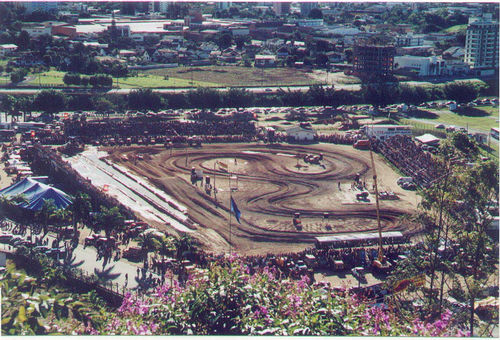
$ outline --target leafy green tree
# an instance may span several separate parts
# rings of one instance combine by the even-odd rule
[[[220,107],[221,99],[221,95],[219,91],[211,88],[198,87],[196,90],[192,90],[188,91],[186,95],[188,103],[193,107],[214,109]]]
[[[221,50],[223,50],[231,46],[232,44],[232,36],[228,33],[223,33],[219,35],[216,40],[216,43]]]
[[[322,9],[317,8],[313,8],[309,13],[309,18],[314,19],[323,19],[323,14],[321,10]]]
[[[45,113],[52,114],[59,112],[65,108],[65,103],[66,99],[65,95],[61,92],[53,90],[44,90],[39,92],[35,98],[34,102],[34,106],[37,110],[42,111]]]
[[[464,133],[460,132],[456,132],[452,134],[451,139],[450,140],[453,146],[458,150],[465,156],[470,159],[475,159],[479,153],[478,145]]]
[[[24,30],[22,30],[17,37],[16,42],[17,47],[18,45],[19,50],[25,50],[29,47],[30,41],[30,36],[28,32]]]
[[[467,103],[477,98],[479,91],[477,87],[473,83],[469,82],[453,82],[451,83],[447,83],[444,87],[444,93],[447,98],[455,101],[458,103]]]
[[[92,206],[90,201],[90,197],[85,193],[79,192],[73,200],[71,207],[72,212],[73,216],[73,223],[76,228],[79,222],[89,222],[90,218],[90,213],[92,209]]]
[[[111,233],[114,231],[120,231],[124,227],[124,223],[125,219],[117,207],[114,207],[109,209],[104,206],[101,206],[100,211],[95,217],[95,220],[93,225],[93,229],[97,232],[104,230],[106,237],[110,237]]]
[[[131,93],[128,96],[128,106],[130,109],[143,110],[147,110],[149,109],[154,110],[159,110],[162,106],[162,99],[159,95],[155,93],[150,89],[140,89],[129,92]]]
[[[79,74],[70,73],[66,73],[63,78],[63,82],[67,85],[80,85],[81,81],[81,78]]]
[[[236,108],[245,107],[251,106],[254,100],[254,95],[246,89],[230,88],[229,90],[222,94],[222,102],[224,107],[232,107]]]
[[[28,72],[26,69],[22,68],[17,70],[11,74],[10,79],[12,83],[16,84],[25,80],[25,78],[28,73]]]

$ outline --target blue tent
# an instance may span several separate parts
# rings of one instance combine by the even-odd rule
[[[0,190],[0,196],[10,198],[20,195],[24,196],[27,200],[27,203],[21,203],[20,206],[27,209],[36,211],[41,210],[45,200],[52,199],[57,209],[64,209],[72,203],[70,196],[58,189],[38,181],[33,178],[26,178],[4,189]]]

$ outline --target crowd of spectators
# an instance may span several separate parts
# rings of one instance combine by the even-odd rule
[[[391,137],[384,141],[378,141],[375,145],[376,150],[380,151],[387,159],[406,175],[412,177],[415,183],[421,186],[426,187],[441,175],[437,162],[433,157],[431,153],[423,150],[421,146],[416,143],[411,137],[397,135]]]

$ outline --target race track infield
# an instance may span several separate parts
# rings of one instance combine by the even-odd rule
[[[243,254],[283,253],[297,251],[313,245],[314,237],[338,233],[372,231],[377,230],[375,199],[369,151],[356,150],[351,146],[326,144],[294,145],[233,144],[206,144],[198,148],[175,148],[171,151],[159,146],[135,146],[104,148],[109,154],[108,160],[128,168],[131,172],[143,177],[187,208],[187,214],[196,224],[196,231],[190,234],[200,240],[207,251],[224,252],[231,250]],[[396,230],[410,232],[415,230],[398,223],[399,216],[413,212],[418,201],[417,193],[400,189],[396,184],[399,175],[378,154],[374,154],[379,191],[394,191],[401,199],[392,201],[380,201],[380,218],[383,231]],[[209,176],[211,185],[216,187],[218,192],[215,199],[213,190],[208,195],[205,189],[205,181],[196,185],[191,184],[190,175],[193,167],[205,177]],[[358,201],[355,196],[362,190],[350,187],[357,173],[370,193],[366,201]],[[229,226],[230,184],[233,189],[232,196],[241,212],[241,224],[232,216]],[[323,160],[318,164],[305,163],[302,157],[307,154],[323,155]],[[301,228],[297,228],[292,221],[295,212],[300,212]],[[154,225],[162,230],[169,231],[169,225]],[[216,162],[227,164],[228,172]]]

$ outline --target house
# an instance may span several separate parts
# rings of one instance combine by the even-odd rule
[[[254,59],[254,66],[257,67],[274,67],[276,64],[276,56],[272,55],[256,55]]]
[[[287,129],[286,130],[286,134],[288,138],[293,140],[297,142],[309,141],[313,141],[316,137],[317,135],[315,130],[310,127],[310,125],[307,126],[304,125],[300,126],[294,127]]]
[[[151,59],[156,62],[169,62],[178,57],[179,53],[179,52],[176,51],[171,49],[161,48],[162,49],[158,49],[152,54]]]
[[[219,59],[224,62],[233,63],[234,63],[241,60],[241,54],[234,50],[235,49],[228,48],[222,52]]]
[[[124,58],[128,59],[136,56],[137,54],[137,52],[132,50],[124,50],[124,49],[119,51],[119,56],[120,58]]]
[[[415,138],[418,142],[424,145],[437,146],[439,146],[440,140],[439,138],[431,134],[424,134],[424,135],[416,137]]]
[[[409,69],[415,72],[416,75],[424,77],[429,76],[439,76],[444,74],[446,69],[446,62],[439,57],[434,56],[430,57],[425,57],[411,56],[405,55],[407,56],[398,56],[394,58],[394,69]]]
[[[17,45],[13,44],[1,44],[0,47],[0,56],[4,57],[2,56],[10,55],[16,51],[18,47]]]

